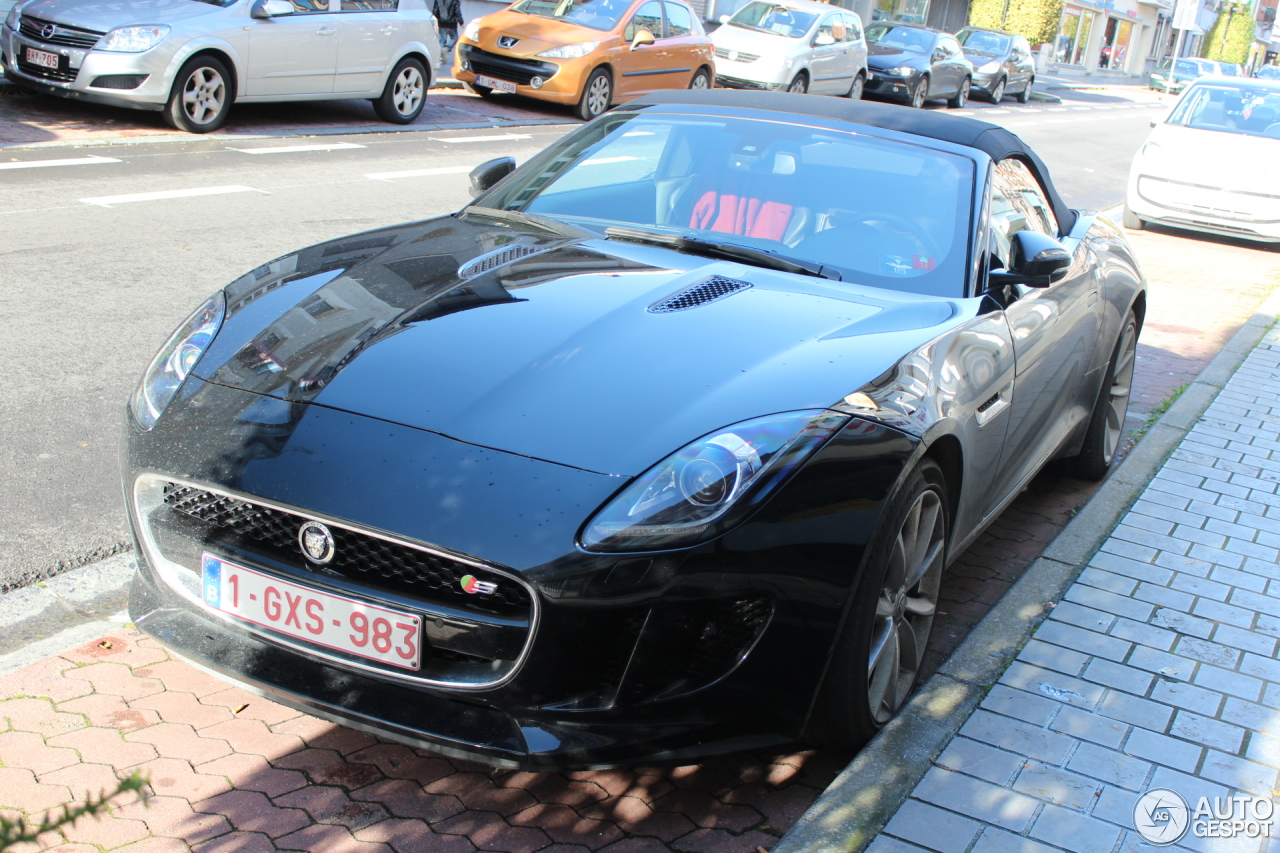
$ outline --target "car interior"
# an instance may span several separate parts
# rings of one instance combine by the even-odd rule
[[[1280,93],[1247,90],[1224,86],[1200,86],[1189,94],[1170,119],[1170,123],[1199,129],[1214,130],[1280,138]]]

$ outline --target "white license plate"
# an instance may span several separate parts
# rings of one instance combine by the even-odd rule
[[[476,84],[482,86],[509,93],[516,93],[517,87],[515,83],[490,77],[483,75],[477,75]]]
[[[203,598],[207,606],[285,635],[406,669],[419,670],[421,656],[421,620],[419,616],[366,603],[293,583],[205,554],[202,559]]]
[[[57,70],[59,64],[59,58],[57,54],[38,50],[27,46],[26,51],[26,60],[32,64]]]

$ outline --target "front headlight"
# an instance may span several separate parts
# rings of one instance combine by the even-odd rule
[[[580,58],[589,54],[596,49],[598,42],[584,42],[575,44],[561,46],[538,54],[539,58],[568,59]]]
[[[167,25],[146,25],[119,28],[110,32],[94,47],[98,50],[134,53],[146,51],[158,44],[170,33],[171,28]]]
[[[1168,163],[1169,159],[1169,154],[1163,147],[1153,142],[1147,142],[1141,150],[1143,158],[1148,162],[1154,165],[1163,165]]]
[[[480,19],[477,18],[467,23],[463,31],[463,37],[474,42],[479,42],[480,26]]]
[[[19,28],[20,14],[19,9],[21,5],[20,3],[11,8],[6,19],[6,26],[16,32]]]
[[[993,60],[984,64],[978,69],[980,73],[994,73],[1000,70],[1001,64],[999,61]]]
[[[690,545],[718,535],[737,523],[849,419],[847,415],[825,410],[807,410],[763,417],[720,430],[686,446],[636,479],[593,517],[582,531],[581,542],[586,549],[601,551],[661,550]]]
[[[895,76],[904,77],[908,77],[915,73],[916,69],[908,66],[899,66],[887,70],[884,73]]]
[[[220,290],[195,311],[173,334],[152,360],[130,401],[130,409],[137,424],[144,430],[150,430],[176,395],[183,382],[193,369],[218,332],[225,315],[225,296]]]

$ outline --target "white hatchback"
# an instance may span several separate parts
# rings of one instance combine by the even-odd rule
[[[1186,89],[1166,119],[1153,123],[1153,131],[1132,162],[1123,220],[1125,228],[1142,229],[1148,222],[1265,242],[1280,242],[1280,81],[1203,76]]]
[[[723,25],[710,36],[715,45],[717,85],[728,88],[778,90],[840,95],[861,98],[867,72],[867,49],[861,20],[856,13],[810,0],[752,0],[732,16],[722,16]]]
[[[381,119],[396,123],[411,123],[421,112],[439,51],[437,23],[425,0],[138,0],[134,2],[95,2],[91,0],[27,0],[13,7],[0,31],[0,52],[7,78],[27,90],[118,106],[161,111],[170,126],[195,133],[212,132],[224,123],[232,102],[370,99]]]

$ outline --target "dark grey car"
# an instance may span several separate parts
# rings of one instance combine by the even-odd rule
[[[1021,36],[1001,31],[968,26],[955,34],[962,47],[965,57],[971,61],[974,67],[972,90],[997,104],[1007,94],[1013,94],[1020,103],[1028,103],[1035,77],[1035,67],[1029,43]]]

